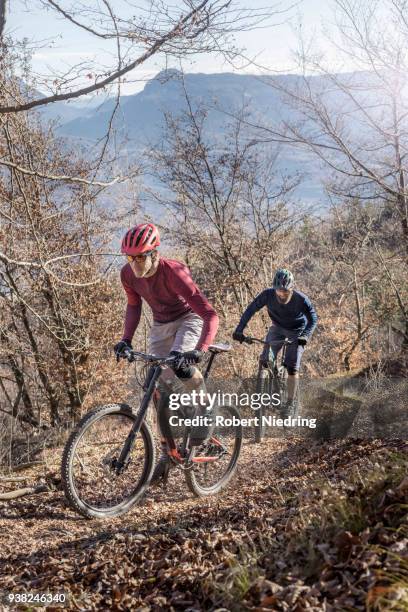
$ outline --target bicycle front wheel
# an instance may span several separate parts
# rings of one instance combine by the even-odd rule
[[[269,368],[267,368],[260,366],[258,373],[257,383],[256,390],[257,394],[267,394],[271,395],[271,374]],[[263,417],[265,412],[265,407],[261,405],[259,409],[256,411],[256,415],[258,418],[254,427],[254,439],[255,443],[260,443],[265,434],[265,426],[263,421]]]
[[[242,428],[239,411],[235,407],[226,405],[217,407],[212,412],[213,424],[209,438],[197,447],[193,447],[193,452],[191,457],[192,467],[184,472],[188,488],[198,497],[203,497],[215,494],[222,490],[231,479],[236,469],[242,443]]]
[[[86,518],[111,518],[127,512],[142,496],[151,477],[155,459],[155,453],[153,435],[144,421],[135,440],[126,465],[118,474],[116,464],[128,435],[134,423],[136,416],[127,404],[112,404],[96,408],[84,416],[70,436],[64,450],[61,469],[62,482],[65,494],[72,508]]]
[[[283,366],[281,366],[278,376],[275,377],[273,381],[273,392],[279,395],[280,401],[280,409],[281,413],[285,413],[288,397],[288,390],[287,386],[288,382],[288,374],[287,369]]]

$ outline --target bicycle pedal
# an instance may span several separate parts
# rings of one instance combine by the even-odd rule
[[[164,491],[167,489],[168,481],[168,471],[164,473],[153,483],[153,486],[159,487],[163,489]]]

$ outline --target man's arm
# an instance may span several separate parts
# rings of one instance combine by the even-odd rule
[[[177,294],[184,298],[195,313],[203,319],[203,326],[200,338],[195,350],[206,351],[215,338],[218,329],[219,319],[217,313],[199,289],[192,279],[190,272],[187,267],[184,266],[177,270],[173,270],[172,280],[172,284]]]
[[[304,303],[304,313],[307,317],[308,323],[302,335],[304,337],[309,339],[314,331],[315,327],[316,327],[318,318],[315,310],[310,300],[305,296]]]
[[[268,298],[268,289],[266,289],[257,296],[248,306],[242,315],[239,323],[235,331],[242,333],[250,320],[254,315],[257,312],[267,304]]]
[[[127,296],[128,301],[125,314],[124,331],[122,340],[127,340],[132,341],[132,339],[139,323],[141,315],[142,301],[140,296],[130,285],[127,281],[126,276],[125,268],[122,268],[120,277],[122,284]]]

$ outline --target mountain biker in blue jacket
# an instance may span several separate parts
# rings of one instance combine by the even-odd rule
[[[246,326],[255,313],[266,306],[272,323],[266,337],[266,342],[273,342],[272,349],[275,357],[282,347],[285,338],[294,341],[286,348],[285,365],[288,371],[288,402],[286,407],[288,411],[293,408],[297,392],[300,366],[302,355],[306,345],[310,339],[317,323],[317,314],[311,302],[307,296],[294,288],[294,278],[292,272],[283,268],[277,270],[273,280],[273,286],[261,292],[245,310],[236,329],[233,334],[233,339],[242,343],[245,337],[243,332]],[[266,360],[269,351],[266,345],[259,359]]]

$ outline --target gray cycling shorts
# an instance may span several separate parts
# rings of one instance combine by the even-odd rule
[[[167,357],[171,351],[185,352],[195,349],[201,335],[203,324],[203,319],[193,312],[189,312],[173,321],[165,323],[153,322],[150,332],[149,353],[158,357]]]

